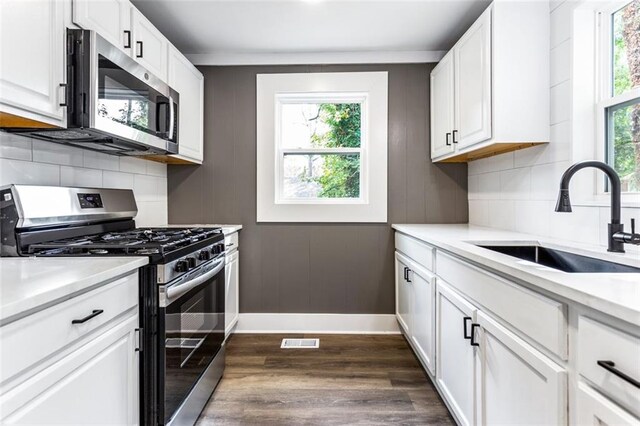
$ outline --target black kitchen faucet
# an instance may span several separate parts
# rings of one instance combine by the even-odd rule
[[[608,226],[608,251],[613,252],[624,253],[624,243],[631,244],[640,245],[640,234],[635,234],[635,219],[631,219],[631,233],[624,232],[624,226],[621,222],[621,185],[619,176],[611,166],[599,161],[583,161],[570,166],[563,174],[560,184],[560,189],[555,211],[558,212],[572,212],[569,191],[569,184],[572,177],[579,170],[589,167],[596,168],[604,172],[609,178],[611,189],[611,220]]]

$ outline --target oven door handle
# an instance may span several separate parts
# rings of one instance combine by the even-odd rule
[[[225,260],[223,256],[222,258],[214,262],[213,268],[205,273],[191,280],[166,288],[165,292],[167,305],[190,290],[199,286],[219,273],[225,267]]]

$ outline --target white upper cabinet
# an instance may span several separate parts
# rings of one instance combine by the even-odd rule
[[[88,30],[94,30],[110,43],[131,55],[133,43],[131,29],[131,16],[132,4],[127,0],[73,0],[73,22],[82,28]]]
[[[473,25],[458,42],[454,48],[455,80],[454,98],[455,114],[455,120],[452,132],[453,142],[460,149],[491,138],[491,13],[488,9]]]
[[[447,53],[434,69],[431,73],[431,153],[432,159],[453,152],[454,148],[452,141],[452,131],[454,127],[454,74],[453,51]]]
[[[145,16],[135,8],[131,8],[131,20],[133,43],[132,48],[135,59],[145,68],[163,81],[167,81],[167,62],[169,42]]]
[[[550,107],[549,62],[549,11],[546,2],[518,2],[496,1],[490,5],[431,73],[431,157],[434,161],[465,162],[549,142],[549,111]],[[450,89],[449,79],[454,82]],[[449,137],[452,145],[447,145]],[[453,114],[453,121],[448,114]]]
[[[185,158],[190,161],[203,162],[203,131],[204,121],[203,117],[204,107],[204,77],[174,46],[170,45],[168,55],[168,84],[179,93],[179,113],[178,136],[179,158]]]
[[[65,72],[65,23],[62,2],[55,0],[34,1],[14,0],[1,0],[0,5],[0,122],[13,121],[15,115],[27,121],[22,123],[37,127],[42,125],[28,120],[33,120],[48,125],[65,126],[64,94]]]

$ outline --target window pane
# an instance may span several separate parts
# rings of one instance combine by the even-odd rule
[[[283,197],[287,199],[342,198],[360,198],[360,154],[324,154],[320,155],[302,154],[285,154],[284,159],[284,170]]]
[[[637,99],[633,102],[613,107],[608,109],[608,161],[620,176],[622,183],[622,190],[626,192],[636,192],[640,191],[640,100]]]
[[[361,104],[357,103],[305,103],[303,104],[282,104],[281,114],[281,145],[286,148],[359,148],[361,144]]]
[[[619,95],[631,89],[640,87],[640,0],[635,0],[613,14],[613,74],[613,95]]]

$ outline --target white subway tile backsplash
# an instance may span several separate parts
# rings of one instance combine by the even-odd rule
[[[474,175],[491,172],[506,170],[513,168],[514,164],[514,152],[507,153],[474,161],[469,163],[468,170],[469,175]]]
[[[138,213],[135,219],[136,225],[145,227],[154,226],[165,226],[168,222],[168,211],[166,202],[150,201],[137,201]]]
[[[102,187],[103,182],[102,179],[102,171],[100,170],[66,166],[61,166],[60,171],[60,184],[63,186],[72,186],[91,187],[98,188]]]
[[[572,21],[573,11],[577,2],[573,1],[565,1],[551,12],[550,19],[550,48],[552,49],[571,37],[572,27],[573,23]]]
[[[551,50],[550,67],[550,84],[553,86],[566,81],[570,79],[571,65],[571,40],[566,40]]]
[[[88,150],[84,150],[83,155],[83,163],[84,167],[96,169],[118,171],[120,167],[119,157],[98,152]]]
[[[550,124],[552,125],[569,120],[571,117],[571,86],[570,81],[566,81],[551,88],[550,97]]]
[[[40,164],[27,161],[8,159],[0,159],[0,186],[11,184],[53,185],[60,185],[60,166],[48,164]]]
[[[534,200],[546,200],[555,201],[557,198],[560,179],[563,173],[569,166],[569,162],[561,162],[557,163],[552,163],[531,167],[531,194],[530,198]]]
[[[509,230],[515,230],[515,202],[511,200],[488,200],[489,208],[488,212],[489,218],[489,226],[493,228],[497,228]]]
[[[146,161],[146,174],[151,175],[165,177],[167,176],[167,164],[151,161]]]
[[[494,172],[492,173],[487,173],[478,175],[478,199],[500,199],[500,172]]]
[[[159,226],[167,223],[167,188],[166,165],[157,163],[147,166],[151,162],[135,158],[119,157],[48,142],[39,141],[0,131],[0,185],[15,184],[60,185],[133,189],[140,211],[137,223],[141,226]]]
[[[479,175],[468,175],[468,198],[469,200],[473,200],[478,199],[479,192]]]
[[[517,169],[513,169],[500,172],[500,198],[505,199],[517,199],[521,200],[530,198],[531,186],[531,168],[519,168]]]
[[[31,161],[32,157],[32,144],[31,139],[8,133],[2,133],[0,136],[0,158],[7,158],[27,161]]]
[[[120,171],[125,172],[141,174],[147,174],[147,161],[133,157],[121,156],[123,157],[119,157],[120,161]]]
[[[103,187],[107,188],[126,189],[134,189],[134,174],[112,171],[103,171]]]
[[[572,213],[559,213],[552,211],[550,219],[550,231],[554,238],[569,240],[583,243],[596,245],[599,244],[599,234],[598,229],[600,217],[598,208],[579,206],[573,206]]]
[[[48,163],[53,164],[83,167],[83,150],[75,147],[49,142],[34,139],[32,142],[32,156],[33,162],[40,163]]]
[[[489,200],[469,200],[468,204],[469,206],[469,223],[474,225],[481,226],[489,226]]]
[[[515,229],[521,232],[529,233],[537,235],[546,236],[549,234],[549,220],[550,216],[553,211],[553,203],[548,201],[519,200],[515,204]]]

